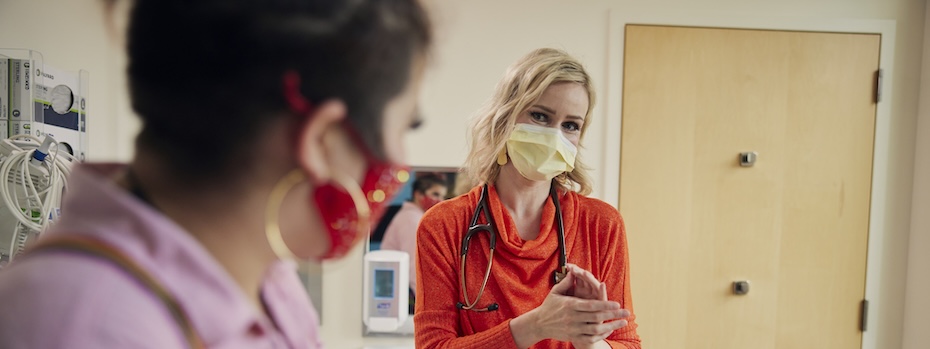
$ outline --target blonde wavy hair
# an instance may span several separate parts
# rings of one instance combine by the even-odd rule
[[[581,63],[562,50],[547,48],[542,48],[533,51],[520,59],[508,69],[491,98],[486,104],[473,118],[469,135],[469,151],[463,169],[463,174],[467,177],[467,181],[475,185],[495,182],[502,166],[497,164],[497,157],[505,148],[510,135],[520,114],[527,110],[530,105],[537,100],[550,85],[561,82],[573,82],[581,84],[587,92],[589,104],[581,130],[582,139],[591,121],[591,116],[595,101],[595,93],[591,79]],[[588,173],[589,169],[582,163],[580,153],[576,158],[573,171],[561,174],[554,179],[565,190],[575,191],[583,195],[589,195],[592,190],[592,181]]]

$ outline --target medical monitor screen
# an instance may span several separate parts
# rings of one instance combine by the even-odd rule
[[[394,299],[394,270],[386,269],[374,269],[374,297],[382,299]]]

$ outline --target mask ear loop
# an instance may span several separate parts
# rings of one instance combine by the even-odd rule
[[[304,97],[300,91],[301,79],[300,75],[296,71],[290,70],[285,72],[282,81],[282,85],[283,96],[290,109],[294,112],[300,115],[308,115],[312,110],[312,103]],[[364,140],[355,128],[348,121],[348,117],[343,120],[344,127],[350,138],[360,150],[367,161],[380,164],[385,162],[376,158],[371,150]]]
[[[283,97],[292,111],[300,115],[306,115],[310,113],[312,109],[312,104],[300,93],[301,78],[299,74],[292,70],[285,72],[282,79]]]
[[[361,135],[356,128],[351,125],[346,118],[344,127],[348,135],[353,142],[360,150],[370,166],[377,166],[383,168],[389,168],[393,167],[397,169],[397,173],[392,173],[391,176],[401,183],[407,183],[410,179],[409,167],[405,166],[393,165],[387,161],[377,158],[366,143]],[[386,200],[390,199],[381,188],[377,188],[368,192],[363,195],[369,201],[375,203],[381,203]]]
[[[297,185],[305,181],[306,177],[302,170],[297,169],[290,172],[275,185],[269,197],[265,213],[265,231],[267,240],[273,251],[280,259],[307,262],[307,260],[297,257],[287,245],[283,238],[278,221],[281,206],[286,195]],[[367,233],[370,227],[370,209],[359,185],[344,176],[335,176],[334,181],[352,198],[357,214],[357,227],[359,235]]]

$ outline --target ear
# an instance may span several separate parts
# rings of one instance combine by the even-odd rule
[[[346,108],[344,102],[337,100],[327,100],[312,110],[311,114],[306,116],[307,120],[298,131],[297,148],[298,165],[303,169],[313,183],[325,183],[331,179],[333,171],[332,167],[333,159],[329,159],[331,152],[327,151],[327,146],[324,141],[327,132],[333,128],[338,127],[346,116]]]

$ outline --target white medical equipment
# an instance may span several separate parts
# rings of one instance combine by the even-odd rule
[[[364,287],[363,320],[369,331],[374,332],[391,332],[396,330],[404,324],[408,318],[409,296],[409,270],[410,256],[406,252],[382,250],[368,252],[364,258]]]
[[[33,50],[0,48],[0,61],[7,63],[0,66],[0,81],[7,89],[0,89],[0,148],[0,268],[15,258],[33,240],[60,216],[61,200],[72,164],[85,159],[87,148],[86,122],[89,75],[87,71],[81,70],[75,72],[56,69],[45,64],[42,53]]]
[[[0,142],[0,178],[6,178],[0,181],[0,268],[12,260],[25,249],[27,243],[35,238],[60,216],[61,198],[66,187],[66,178],[70,173],[70,166],[76,160],[51,137],[39,138],[29,135],[18,135]]]
[[[43,79],[35,84],[34,92],[35,110],[32,122],[32,134],[40,137],[47,135],[55,139],[63,150],[67,150],[70,154],[81,161],[85,160],[87,148],[87,140],[85,120],[86,116],[86,98],[88,79],[88,72],[83,70],[76,72],[65,71],[46,64],[42,70],[37,72]]]

